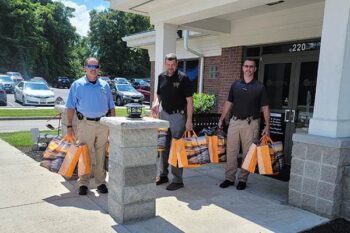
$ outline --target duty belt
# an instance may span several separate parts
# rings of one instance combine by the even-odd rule
[[[258,119],[258,117],[251,116],[249,117],[240,117],[234,116],[233,115],[232,120],[236,121],[237,120],[247,120],[248,124],[250,124],[252,120]]]
[[[102,117],[105,117],[103,116],[95,118],[90,118],[86,117],[81,113],[77,111],[76,110],[77,117],[80,121],[81,120],[85,119],[89,121],[97,121],[95,122],[99,121]]]
[[[183,110],[178,110],[168,111],[164,110],[169,114],[177,114],[178,113],[183,114],[186,112]]]

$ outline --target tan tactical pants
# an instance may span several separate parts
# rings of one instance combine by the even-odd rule
[[[237,158],[239,153],[240,147],[240,143],[242,143],[243,161],[245,157],[253,140],[257,138],[259,133],[259,119],[251,120],[250,125],[247,120],[235,120],[231,119],[229,125],[227,139],[227,153],[226,151],[227,158],[227,162],[225,168],[225,179],[235,183],[236,174],[237,170]],[[238,181],[246,182],[249,174],[250,173],[242,168],[238,177]]]
[[[98,185],[105,184],[106,172],[104,168],[105,158],[105,148],[108,138],[109,131],[107,126],[103,125],[98,121],[89,121],[84,119],[82,120],[78,120],[76,136],[77,135],[78,142],[87,144],[91,160],[92,167],[92,171],[94,175],[95,179],[95,183]],[[80,176],[78,182],[79,186],[84,185],[89,186],[90,175],[83,175],[85,176]]]

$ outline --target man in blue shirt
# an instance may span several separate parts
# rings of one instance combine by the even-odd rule
[[[98,59],[90,57],[85,60],[84,67],[86,75],[74,82],[71,86],[66,104],[67,112],[67,134],[75,137],[75,134],[78,141],[87,145],[91,159],[92,167],[94,173],[95,181],[97,185],[97,190],[101,193],[108,193],[108,189],[106,185],[106,172],[104,168],[105,152],[105,148],[108,138],[108,127],[99,123],[100,118],[106,116],[115,116],[115,107],[111,91],[108,83],[98,78],[99,64]],[[88,190],[90,175],[79,176],[79,195],[86,195]],[[76,132],[75,133],[72,124],[73,118],[76,112],[78,120]]]

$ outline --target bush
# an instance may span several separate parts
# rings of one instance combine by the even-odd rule
[[[202,93],[195,93],[193,96],[194,113],[207,113],[211,111],[215,106],[215,95],[213,95]]]

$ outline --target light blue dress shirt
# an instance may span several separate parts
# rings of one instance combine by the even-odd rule
[[[107,82],[98,78],[95,84],[89,82],[86,76],[84,76],[73,83],[69,91],[66,107],[71,109],[75,109],[81,113],[86,117],[91,118],[95,118],[100,117],[106,115],[109,109],[114,109],[115,107],[112,94],[109,86]]]

